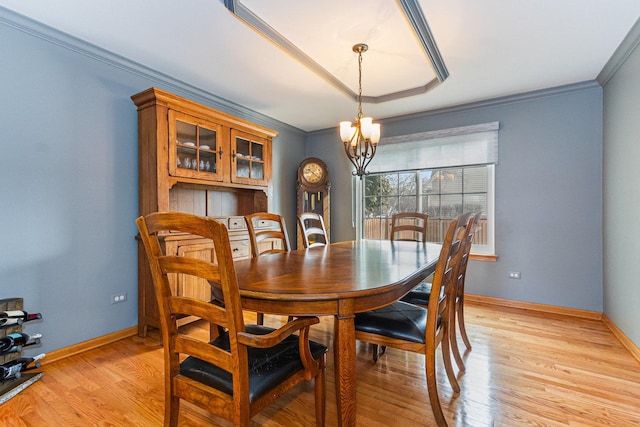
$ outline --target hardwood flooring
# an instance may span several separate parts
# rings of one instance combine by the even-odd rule
[[[602,322],[511,308],[466,303],[467,328],[474,349],[465,355],[467,371],[459,376],[462,393],[454,395],[448,383],[440,359],[438,375],[441,402],[450,425],[475,427],[496,426],[615,426],[619,427],[640,426],[640,365],[620,343]],[[157,333],[152,331],[147,338],[132,337],[46,365],[43,378],[0,407],[0,426],[161,426],[163,421],[163,396],[162,351]],[[434,424],[427,396],[423,357],[390,348],[374,365],[369,345],[360,342],[357,347],[358,407],[358,426],[406,426]],[[308,426],[314,424],[313,388],[300,386],[252,419],[252,425],[279,426]],[[192,427],[230,424],[184,402],[179,425]],[[327,373],[327,425],[337,425],[332,358],[329,354]],[[312,329],[312,338],[330,346],[333,318],[325,318]],[[266,323],[275,325],[281,319],[277,316],[266,316]],[[199,325],[189,325],[195,334],[206,333]],[[247,321],[253,321],[252,314],[247,314]]]

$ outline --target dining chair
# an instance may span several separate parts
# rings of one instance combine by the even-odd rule
[[[466,370],[464,362],[458,346],[456,331],[456,320],[463,341],[467,349],[471,351],[471,344],[466,331],[466,326],[464,320],[464,287],[467,267],[473,240],[481,214],[480,212],[472,216],[470,214],[466,226],[460,232],[460,237],[464,242],[464,248],[457,279],[456,290],[455,308],[452,312],[452,318],[449,323],[450,327],[449,337],[450,337],[452,353],[458,367],[462,371]],[[428,306],[431,290],[431,283],[427,282],[423,282],[402,298],[401,301],[425,307]]]
[[[376,310],[356,314],[355,319],[356,339],[362,341],[388,347],[419,353],[425,355],[425,367],[427,387],[433,414],[439,426],[446,426],[447,423],[439,400],[436,377],[436,353],[438,346],[441,346],[443,360],[448,378],[454,392],[458,393],[460,388],[453,371],[450,352],[449,323],[454,306],[456,275],[463,253],[463,240],[459,239],[460,231],[468,222],[468,215],[462,215],[451,222],[448,228],[434,274],[432,285],[432,295],[440,295],[440,298],[430,298],[428,308],[426,308],[400,301]]]
[[[286,223],[284,217],[280,215],[266,212],[258,212],[244,216],[249,235],[252,257],[255,258],[265,254],[289,252],[291,248],[286,227]],[[256,318],[257,325],[264,325],[264,313],[257,313]]]
[[[323,216],[313,212],[306,212],[298,215],[298,223],[302,237],[304,248],[309,248],[319,246],[326,246],[329,242],[328,237],[324,222]]]
[[[390,240],[405,240],[426,242],[427,232],[427,227],[428,215],[423,213],[397,213],[392,216],[392,223],[390,235]],[[428,298],[431,287],[431,281],[425,280],[401,299],[403,301],[424,306],[428,305]],[[404,233],[404,238],[395,237],[399,233]],[[406,232],[412,232],[411,238],[406,236]]]
[[[286,252],[290,251],[291,247],[287,231],[284,216],[266,212],[258,212],[245,216],[253,258],[264,254]]]
[[[458,274],[458,282],[456,288],[455,310],[452,310],[451,329],[450,335],[452,352],[458,366],[461,371],[465,371],[465,365],[460,352],[458,345],[456,333],[456,321],[460,331],[460,335],[468,351],[472,349],[471,343],[468,337],[464,317],[464,306],[465,284],[468,263],[470,256],[470,252],[482,212],[479,212],[469,218],[467,225],[467,233],[464,245],[465,247]]]
[[[325,381],[326,347],[309,339],[309,327],[320,322],[316,317],[298,318],[276,329],[258,325],[244,325],[241,301],[227,228],[213,219],[184,213],[162,212],[139,217],[136,221],[149,263],[160,313],[162,339],[164,346],[165,405],[164,426],[177,426],[181,400],[187,401],[231,421],[234,426],[248,426],[251,418],[279,397],[303,381],[314,380],[316,425],[325,425]],[[157,235],[171,231],[185,232],[212,240],[217,264],[197,259],[163,254]],[[184,274],[201,278],[220,290],[223,300],[218,304],[173,294],[169,277],[176,274]],[[178,329],[177,318],[184,315],[194,316],[208,322],[211,328],[218,329],[221,335],[210,341]]]
[[[426,242],[427,234],[427,227],[428,215],[423,213],[415,212],[406,212],[404,213],[397,213],[392,215],[392,222],[390,234],[390,240],[405,240]]]
[[[392,220],[390,234],[390,241],[409,241],[426,242],[427,234],[427,228],[428,214],[417,212],[406,212],[402,213],[396,213],[392,215]],[[374,363],[377,361],[379,354],[384,354],[386,347],[382,346],[379,351],[378,345],[372,345]],[[431,288],[431,282],[425,281],[409,293],[419,292],[422,290]]]

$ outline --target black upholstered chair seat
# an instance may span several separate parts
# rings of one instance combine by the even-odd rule
[[[260,348],[248,347],[249,373],[250,390],[249,395],[250,402],[254,401],[282,382],[286,378],[303,369],[299,353],[298,340],[298,335],[291,335],[274,347],[266,348]],[[188,357],[181,363],[180,373],[185,376],[231,395],[233,391],[232,378],[231,373],[195,357]],[[246,325],[246,332],[257,335],[266,335],[275,329],[258,325]],[[309,341],[312,355],[317,360],[328,349],[323,345],[313,341]],[[228,334],[223,334],[215,339],[211,344],[228,351],[230,347],[229,343]]]
[[[429,302],[430,292],[431,294],[432,283],[428,282],[423,282],[415,288],[402,298],[401,297],[401,301],[417,305],[427,306]]]
[[[356,314],[355,319],[355,327],[356,331],[371,333],[397,339],[419,343],[425,343],[426,335],[426,324],[427,310],[422,307],[399,301],[388,306],[378,309],[366,312]]]

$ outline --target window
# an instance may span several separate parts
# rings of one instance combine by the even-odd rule
[[[364,179],[364,192],[363,239],[388,239],[393,214],[403,212],[423,212],[429,215],[427,235],[427,241],[442,242],[450,221],[464,212],[483,212],[474,241],[474,252],[487,252],[488,236],[487,216],[489,201],[491,197],[489,190],[490,181],[489,177],[493,175],[493,167],[486,165],[466,167],[380,173],[368,175]]]
[[[483,212],[474,239],[473,253],[493,255],[494,251],[494,164],[497,160],[497,123],[480,126],[492,126],[488,133],[484,127],[480,132],[468,131],[472,127],[447,130],[447,136],[422,134],[418,137],[405,136],[401,142],[380,147],[373,163],[378,160],[376,168],[362,179],[360,217],[358,235],[366,239],[389,239],[392,214],[402,212],[421,212],[429,214],[427,241],[442,242],[450,221],[464,212]],[[421,168],[403,169],[402,165],[421,165],[425,165]],[[465,130],[462,135],[455,135],[459,129]],[[470,164],[479,160],[483,163]]]

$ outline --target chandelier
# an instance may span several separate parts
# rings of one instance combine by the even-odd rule
[[[362,42],[353,46],[353,51],[358,53],[359,84],[358,101],[358,113],[355,119],[355,126],[349,121],[340,122],[340,136],[344,146],[346,154],[356,169],[352,174],[356,175],[362,179],[362,176],[368,174],[365,170],[367,166],[375,155],[377,145],[380,139],[380,124],[374,124],[371,117],[364,117],[362,110],[362,53],[368,51],[368,46]]]

